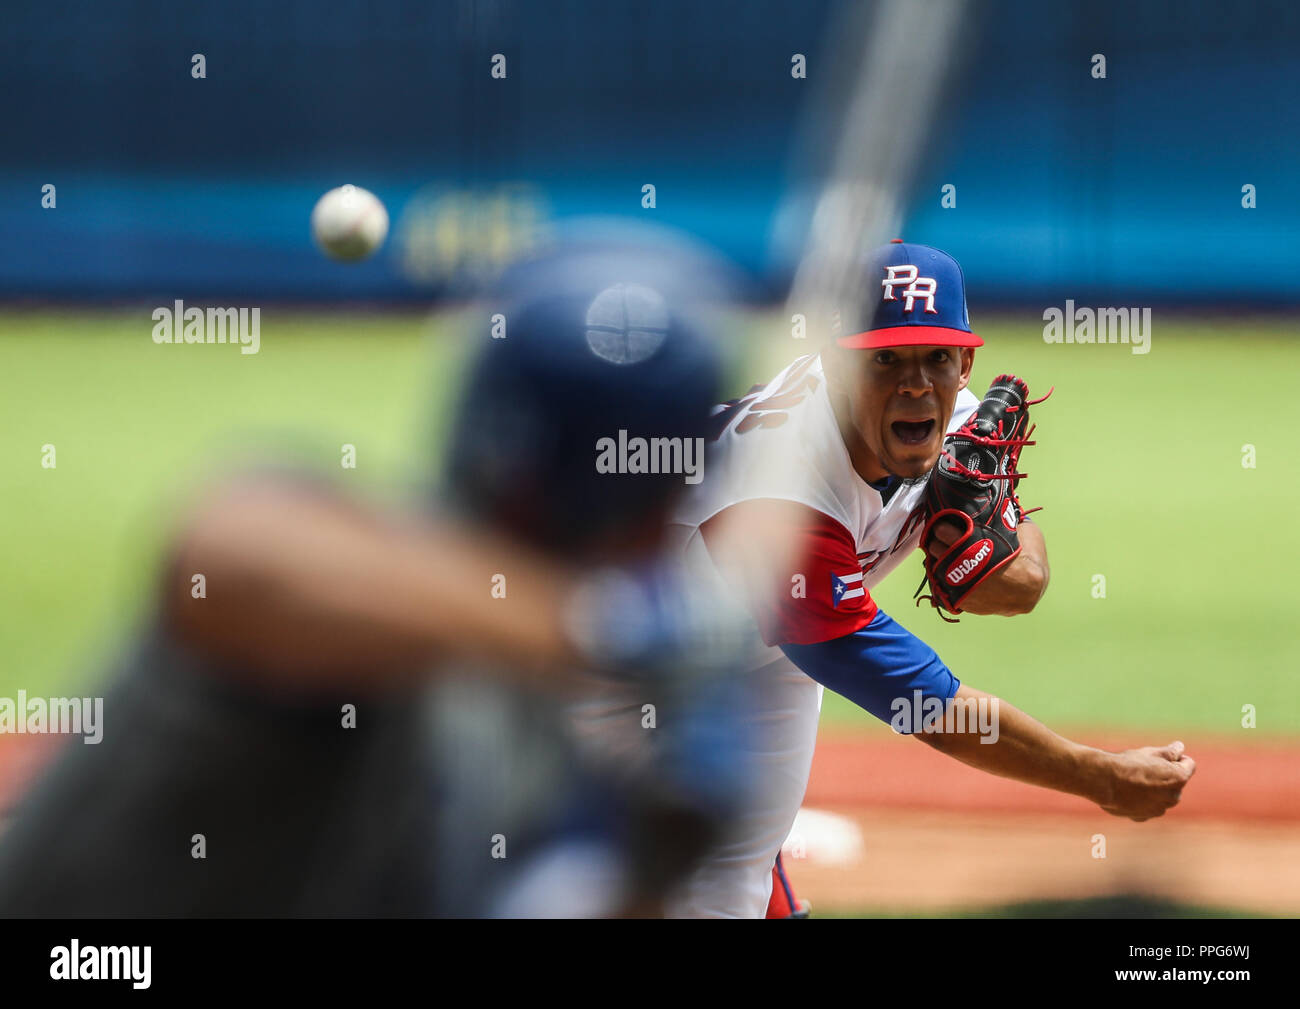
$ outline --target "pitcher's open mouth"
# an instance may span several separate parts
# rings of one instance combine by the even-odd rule
[[[921,444],[929,439],[934,429],[935,421],[932,419],[918,422],[906,421],[896,421],[891,424],[891,429],[895,436],[905,444]]]

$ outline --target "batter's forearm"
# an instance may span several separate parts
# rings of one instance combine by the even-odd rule
[[[164,585],[163,619],[175,635],[198,650],[271,681],[294,686],[382,686],[406,683],[427,669],[433,658],[466,653],[472,647],[476,656],[504,661],[524,679],[572,657],[562,630],[561,608],[569,590],[565,575],[516,545],[446,523],[380,516],[311,490],[267,482],[247,482],[227,488],[196,513],[175,540]],[[193,575],[204,575],[206,597],[193,597]]]

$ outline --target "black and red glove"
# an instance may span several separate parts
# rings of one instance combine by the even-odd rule
[[[1003,374],[994,379],[980,405],[962,427],[945,438],[942,454],[929,480],[926,495],[927,519],[920,542],[925,554],[926,579],[931,595],[925,597],[941,612],[961,613],[960,601],[987,578],[1011,562],[1021,550],[1017,529],[1023,515],[1016,487],[1025,474],[1016,471],[1022,447],[1032,443],[1028,407],[1047,398],[1029,401],[1027,385],[1018,377]],[[930,553],[939,523],[951,523],[958,535],[937,559]]]

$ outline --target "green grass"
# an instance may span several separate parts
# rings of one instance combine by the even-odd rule
[[[1249,325],[1162,323],[1157,312],[1150,354],[1134,356],[1126,346],[1045,345],[1040,325],[983,324],[988,347],[978,352],[973,386],[980,393],[1002,369],[1023,375],[1036,396],[1056,385],[1052,399],[1033,409],[1038,444],[1025,450],[1020,467],[1031,475],[1020,487],[1025,507],[1045,506],[1035,517],[1046,535],[1052,572],[1050,589],[1033,614],[1014,618],[968,617],[951,626],[910,601],[922,571],[918,554],[875,593],[880,605],[931,644],[965,682],[1003,697],[1052,724],[1142,727],[1182,733],[1201,729],[1253,738],[1241,725],[1243,704],[1255,705],[1259,734],[1300,732],[1300,584],[1289,571],[1300,559],[1300,526],[1293,515],[1300,487],[1290,403],[1300,366],[1300,342],[1293,325],[1268,320]],[[825,712],[831,722],[855,721],[858,710],[834,697]],[[1243,445],[1255,445],[1256,469],[1243,468]],[[1105,576],[1105,599],[1093,598],[1093,576]]]
[[[974,383],[980,392],[999,370],[1016,370],[1039,394],[1055,383],[1057,393],[1035,411],[1040,444],[1024,452],[1026,506],[1040,505],[1052,563],[1052,587],[1034,615],[1012,619],[968,617],[953,627],[911,604],[920,558],[907,561],[877,594],[882,606],[935,646],[963,680],[1010,700],[1052,724],[1239,733],[1242,704],[1255,704],[1260,734],[1299,733],[1300,583],[1289,570],[1300,557],[1300,525],[1292,516],[1300,485],[1289,410],[1300,347],[1284,322],[1164,323],[1157,312],[1152,352],[1142,357],[1121,346],[1045,345],[1039,321],[984,320]],[[436,453],[428,437],[446,410],[463,350],[444,327],[418,317],[263,313],[261,353],[247,356],[230,346],[155,346],[147,308],[129,313],[0,313],[0,692],[69,690],[101,667],[144,608],[159,545],[197,480],[250,453],[290,457],[373,490],[391,490],[417,478]],[[827,699],[826,721],[854,725],[871,721],[846,701]],[[358,470],[339,469],[340,445],[357,445]],[[56,445],[57,469],[41,468],[42,445]],[[1242,445],[1256,447],[1257,469],[1242,468]],[[772,356],[790,359],[807,348],[786,342]],[[769,376],[772,367],[756,364],[740,385]],[[1106,577],[1106,599],[1092,598],[1093,575]]]
[[[273,457],[329,473],[375,490],[416,480],[429,448],[423,436],[443,409],[454,384],[460,351],[421,317],[295,315],[263,311],[260,353],[242,356],[237,346],[159,346],[151,343],[149,310],[117,314],[0,314],[0,432],[0,490],[5,505],[0,545],[5,571],[0,581],[0,696],[19,688],[49,691],[79,683],[100,671],[143,608],[161,542],[186,499],[221,467]],[[356,445],[357,469],[341,469],[341,445]],[[57,468],[41,468],[42,445],[55,445]]]

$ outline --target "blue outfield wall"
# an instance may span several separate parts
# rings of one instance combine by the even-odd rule
[[[697,4],[683,0],[627,5],[523,0],[167,3],[151,0],[109,7],[68,0],[9,0],[0,34],[0,98],[6,111],[0,177],[0,295],[9,299],[222,297],[420,302],[459,291],[530,236],[594,214],[685,228],[730,255],[769,295],[780,291],[798,247],[786,237],[796,124],[823,68],[828,1]],[[966,46],[969,67],[916,181],[905,233],[957,254],[982,299],[1040,304],[1090,296],[1274,306],[1300,303],[1300,116],[1300,14],[1291,4],[1147,3],[991,1]],[[352,268],[329,263],[312,247],[306,221],[319,193],[346,180],[374,189],[393,214],[390,242],[376,259]],[[808,57],[808,80],[792,79],[789,60],[796,51]],[[506,56],[506,79],[489,76],[494,53]],[[207,78],[190,76],[193,53],[205,55]],[[656,208],[640,206],[645,183],[656,186]],[[40,206],[45,184],[56,185],[56,208]],[[956,207],[941,207],[942,186],[955,186]],[[1091,74],[1096,53],[1106,56],[1106,78]],[[1247,184],[1255,186],[1255,209],[1241,206]]]

